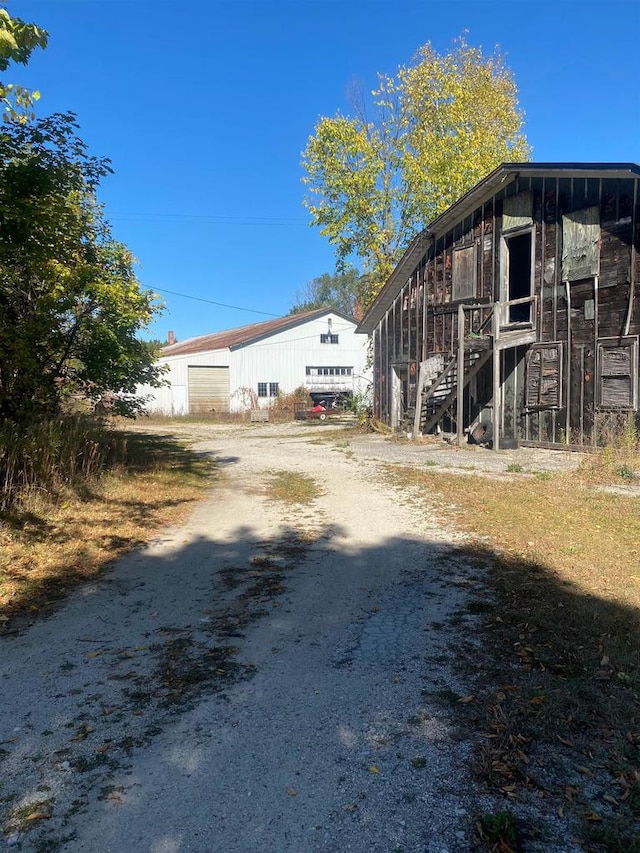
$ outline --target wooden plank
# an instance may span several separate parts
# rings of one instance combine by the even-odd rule
[[[562,276],[563,281],[571,281],[596,275],[599,271],[600,213],[599,206],[592,206],[568,213],[562,216],[563,230]]]

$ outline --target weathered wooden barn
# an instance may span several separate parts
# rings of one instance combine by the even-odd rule
[[[374,337],[374,412],[381,421],[415,435],[438,431],[491,438],[494,448],[524,444],[565,447],[602,444],[633,420],[638,426],[640,306],[640,166],[636,164],[514,163],[500,166],[416,236],[358,328]]]

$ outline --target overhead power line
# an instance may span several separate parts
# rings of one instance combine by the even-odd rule
[[[181,293],[162,288],[154,287],[152,290],[177,296],[229,309],[237,310],[264,315],[278,318],[284,316],[280,314],[276,314],[255,309],[253,309],[227,304],[211,300],[195,296]]]
[[[305,218],[281,217],[261,217],[231,216],[207,214],[132,212],[112,212],[106,217],[111,221],[127,221],[170,222],[175,220],[190,221],[200,221],[204,223],[242,225],[284,225],[282,226],[308,224],[309,220]]]

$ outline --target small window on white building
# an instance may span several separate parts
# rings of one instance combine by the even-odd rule
[[[269,382],[269,397],[277,397],[278,395],[279,387],[279,383],[275,382],[271,382],[270,384]]]
[[[268,386],[266,382],[258,382],[258,397],[262,397],[263,398],[268,396],[267,391]]]
[[[338,334],[328,333],[322,333],[320,336],[320,340],[321,344],[339,344],[339,338]]]

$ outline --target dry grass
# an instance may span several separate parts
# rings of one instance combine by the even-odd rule
[[[122,437],[125,449],[122,461],[100,481],[75,491],[61,492],[54,496],[32,495],[26,504],[0,515],[0,627],[18,627],[25,621],[51,609],[70,588],[95,576],[110,562],[151,537],[159,527],[177,521],[212,482],[213,470],[207,461],[189,452],[171,438],[132,434]]]
[[[291,471],[278,471],[271,473],[268,489],[268,495],[273,499],[288,503],[301,504],[310,504],[321,494],[321,490],[314,479]]]
[[[640,852],[640,499],[596,491],[590,483],[603,480],[603,469],[611,469],[606,456],[592,459],[578,474],[553,476],[550,480],[523,475],[501,479],[443,474],[433,470],[394,469],[396,482],[415,487],[414,491],[468,532],[471,542],[460,551],[486,568],[486,585],[477,590],[469,612],[482,615],[482,648],[461,639],[461,657],[480,677],[475,701],[459,708],[470,726],[483,733],[475,767],[483,782],[509,800],[535,800],[560,819],[570,815],[580,825],[580,840],[585,851]],[[532,827],[524,827],[523,837],[538,831]]]

